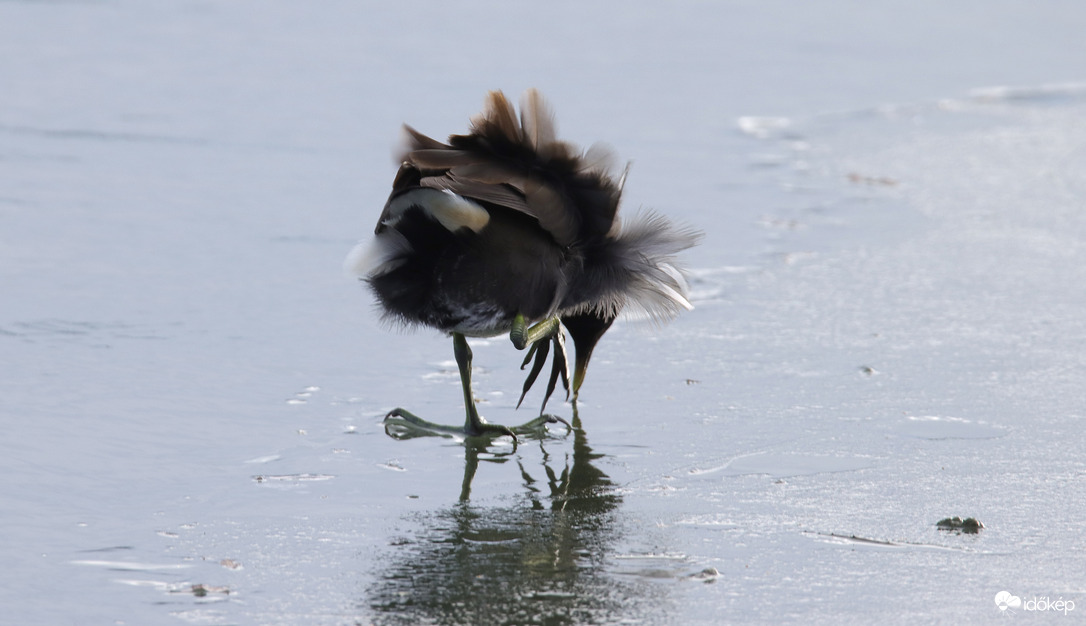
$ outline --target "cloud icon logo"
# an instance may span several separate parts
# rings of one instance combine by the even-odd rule
[[[1000,611],[1005,611],[1009,608],[1017,608],[1021,607],[1022,603],[1021,599],[1017,596],[1012,595],[1010,592],[1002,591],[995,595],[994,601]]]

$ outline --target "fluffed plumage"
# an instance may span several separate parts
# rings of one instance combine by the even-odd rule
[[[358,270],[371,284],[388,317],[407,323],[429,325],[442,330],[494,335],[508,331],[512,317],[521,311],[532,323],[548,317],[587,313],[611,320],[623,309],[663,322],[692,307],[686,297],[686,281],[676,262],[677,254],[696,243],[699,234],[689,229],[677,228],[663,216],[645,210],[626,222],[617,218],[624,173],[615,174],[607,151],[595,146],[583,155],[570,144],[556,140],[553,116],[536,89],[527,91],[522,100],[519,124],[512,105],[499,90],[489,93],[485,112],[473,119],[469,135],[452,135],[446,145],[406,126],[407,146],[389,199],[375,229],[379,254]],[[451,309],[475,310],[483,307],[495,310],[494,325],[465,324]],[[419,224],[406,224],[407,216],[430,218]]]
[[[522,98],[519,116],[501,91],[489,92],[484,112],[472,119],[469,134],[451,136],[445,144],[406,126],[406,144],[391,193],[375,229],[375,240],[366,254],[354,254],[349,260],[372,288],[387,318],[410,325],[425,325],[455,334],[489,336],[508,332],[518,314],[531,323],[560,318],[576,344],[577,359],[576,393],[594,345],[623,309],[662,322],[691,307],[686,295],[686,282],[675,256],[696,243],[700,234],[646,210],[625,222],[617,217],[626,172],[616,172],[610,151],[595,145],[585,153],[557,139],[553,116],[538,91],[528,90]]]

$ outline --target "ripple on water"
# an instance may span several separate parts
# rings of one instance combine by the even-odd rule
[[[1008,432],[1007,428],[955,417],[925,416],[909,416],[894,428],[899,434],[909,437],[932,440],[961,439],[989,439],[1001,437]]]
[[[757,474],[764,474],[777,478],[861,470],[874,467],[874,459],[861,457],[766,452],[740,456],[721,466],[710,468],[699,468],[690,471],[692,475],[719,473],[726,476],[735,476]]]

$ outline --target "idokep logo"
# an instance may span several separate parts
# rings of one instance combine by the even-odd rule
[[[1001,591],[995,595],[995,602],[1001,613],[1006,613],[1009,609],[1012,614],[1014,613],[1013,609],[1021,607],[1022,602],[1020,598],[1007,591]]]
[[[1071,600],[1064,600],[1061,595],[1057,600],[1053,600],[1047,596],[1037,597],[1035,596],[1028,600],[1024,601],[1019,597],[1007,591],[1001,591],[995,595],[994,601],[1001,614],[1006,615],[1015,613],[1014,609],[1019,609],[1027,611],[1038,611],[1045,612],[1050,611],[1061,612],[1066,615],[1075,609],[1075,602]]]

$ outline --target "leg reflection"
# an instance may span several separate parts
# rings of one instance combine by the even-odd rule
[[[634,578],[617,576],[605,569],[620,535],[619,513],[622,501],[611,479],[594,464],[604,455],[593,452],[577,419],[572,454],[553,455],[541,441],[542,467],[533,467],[520,455],[515,456],[526,490],[524,497],[506,506],[483,506],[470,503],[471,483],[482,461],[506,463],[510,456],[491,456],[485,445],[465,447],[465,470],[459,504],[424,516],[419,534],[411,541],[395,546],[392,558],[384,560],[377,580],[367,591],[366,605],[375,615],[374,623],[609,623],[624,615],[648,616],[666,610],[666,588]]]

